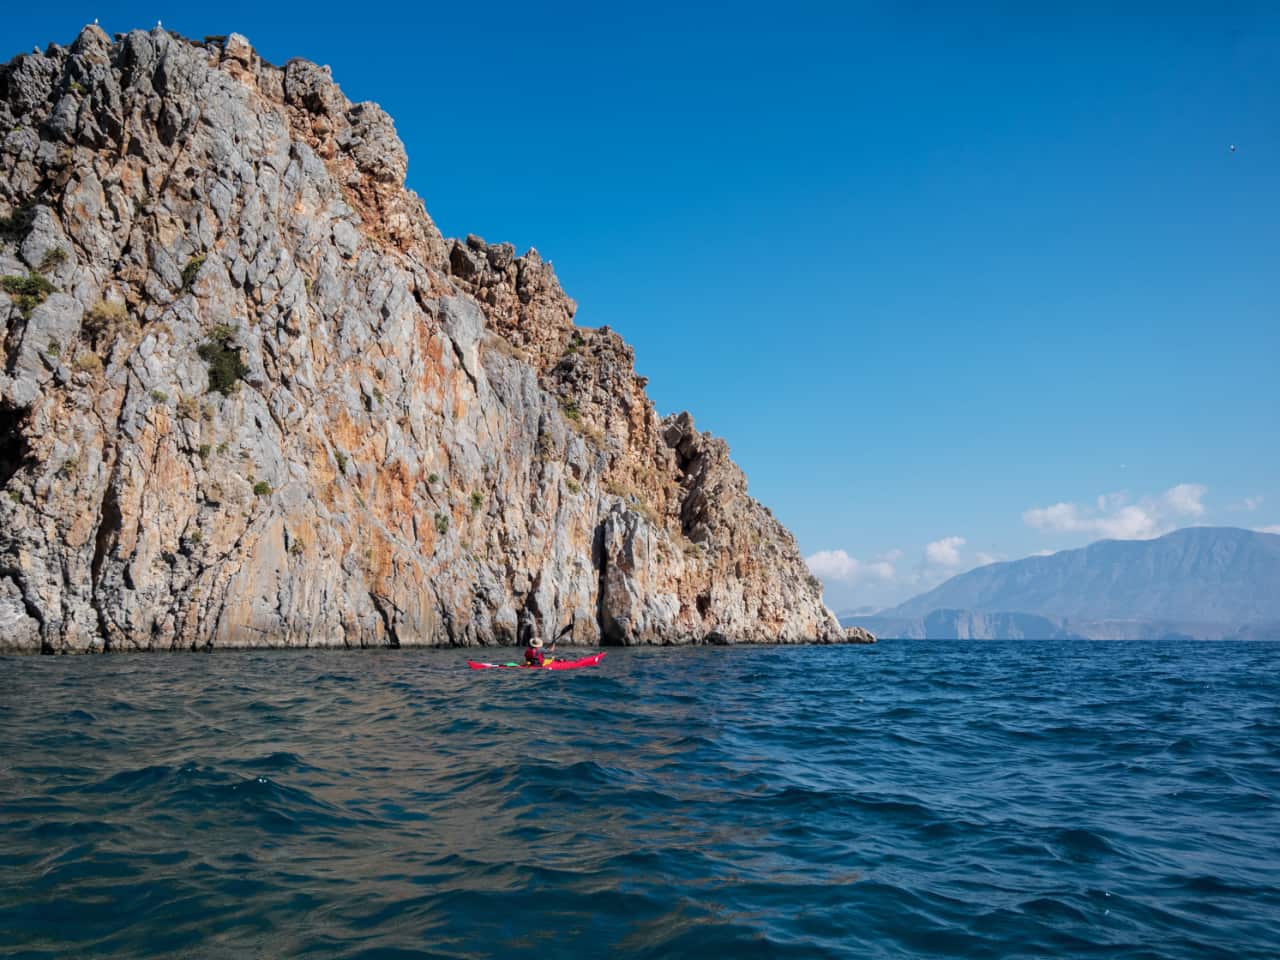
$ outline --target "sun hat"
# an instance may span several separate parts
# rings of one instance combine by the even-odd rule
[[[544,643],[542,639],[535,637],[530,642],[530,646],[535,649],[543,647]]]

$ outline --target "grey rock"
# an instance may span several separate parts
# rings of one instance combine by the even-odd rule
[[[514,643],[523,632],[588,644],[844,641],[788,532],[751,497],[723,442],[698,431],[688,415],[659,420],[634,369],[632,350],[612,330],[574,327],[575,307],[540,254],[482,240],[446,241],[403,181],[408,162],[391,120],[376,104],[350,104],[324,68],[299,60],[273,68],[240,36],[199,44],[157,29],[112,40],[88,27],[69,48],[52,47],[1,66],[0,112],[14,121],[0,145],[0,217],[35,204],[27,225],[0,241],[0,270],[26,273],[59,246],[68,256],[47,271],[55,291],[26,317],[0,294],[5,356],[0,357],[0,649],[63,651]]]

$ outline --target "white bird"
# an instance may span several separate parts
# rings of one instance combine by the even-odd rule
[[[1236,152],[1236,148],[1237,149],[1235,144],[1230,144],[1229,147],[1230,152]]]
[[[94,25],[99,25],[99,19],[95,17],[94,21],[93,22]]]

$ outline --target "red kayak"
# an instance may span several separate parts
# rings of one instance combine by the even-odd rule
[[[596,666],[605,656],[604,651],[574,660],[555,659],[546,661],[540,668],[514,662],[500,663],[479,662],[468,660],[469,667],[474,670],[514,668],[519,669],[541,669],[560,670]]]

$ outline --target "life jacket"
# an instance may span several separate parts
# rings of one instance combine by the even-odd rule
[[[524,653],[524,657],[526,666],[536,666],[540,667],[544,665],[544,657],[542,649],[531,647],[527,647]]]

